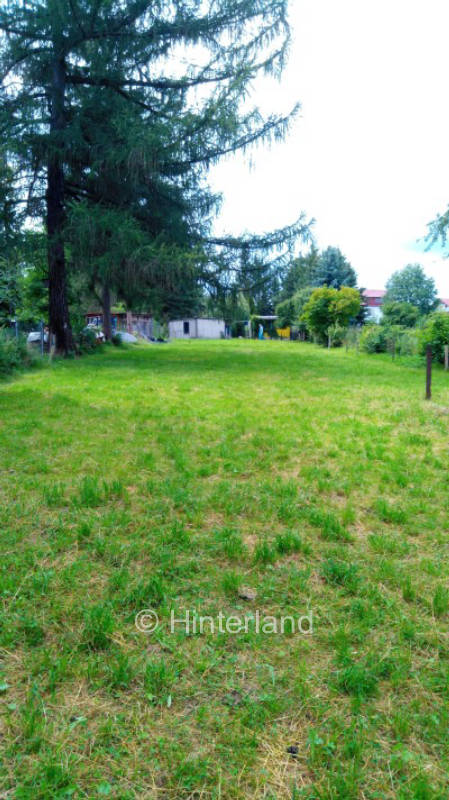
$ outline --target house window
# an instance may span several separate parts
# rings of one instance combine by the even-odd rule
[[[189,335],[190,333],[190,325],[189,321],[184,321],[183,324],[183,329],[184,335]]]

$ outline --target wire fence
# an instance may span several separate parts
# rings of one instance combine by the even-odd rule
[[[49,351],[49,340],[48,331],[43,321],[41,320],[22,321],[22,320],[13,319],[8,321],[4,326],[3,329],[7,336],[18,338],[22,337],[26,338],[28,345],[37,351],[43,354]]]

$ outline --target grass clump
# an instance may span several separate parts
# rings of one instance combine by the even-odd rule
[[[360,581],[360,577],[358,565],[341,560],[337,560],[333,558],[329,558],[322,564],[322,574],[326,582],[331,585],[344,587],[349,593],[356,593],[359,587]]]
[[[144,689],[147,700],[154,704],[165,704],[170,706],[172,702],[172,696],[171,691],[175,684],[177,677],[176,669],[168,665],[164,659],[155,659],[147,662],[145,667],[144,678]]]
[[[436,617],[440,617],[448,613],[449,607],[449,589],[440,585],[436,588],[433,598],[432,604],[433,612]]]
[[[111,644],[111,636],[115,628],[114,618],[110,607],[106,605],[95,605],[88,609],[85,614],[84,625],[81,638],[81,643],[84,648],[92,651],[105,650],[109,648]]]
[[[98,477],[87,475],[82,478],[79,490],[77,501],[80,507],[93,508],[100,506],[103,501],[103,494]]]
[[[266,540],[257,543],[254,552],[254,562],[262,564],[271,564],[275,562],[277,557],[277,551],[274,546]]]
[[[289,555],[293,553],[298,553],[300,552],[309,555],[311,551],[311,548],[305,544],[299,535],[293,532],[290,531],[276,535],[275,544],[276,551],[281,555]]]
[[[315,527],[319,528],[321,537],[326,541],[337,542],[349,542],[353,541],[353,537],[343,526],[335,515],[331,512],[318,509],[311,509],[308,515],[309,522]]]

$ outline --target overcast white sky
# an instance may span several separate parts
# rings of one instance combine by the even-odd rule
[[[266,110],[287,108],[299,99],[303,107],[285,143],[256,149],[251,156],[232,157],[212,171],[213,186],[224,193],[225,201],[216,228],[225,232],[260,231],[282,226],[294,220],[302,210],[317,220],[314,230],[319,248],[333,245],[341,248],[358,273],[360,286],[382,289],[392,272],[418,260],[435,280],[441,296],[449,297],[449,264],[436,251],[427,252],[415,242],[426,234],[426,224],[449,205],[449,112],[448,89],[449,65],[449,0],[290,0],[294,38],[288,66],[280,84],[264,80],[255,87],[255,100]]]

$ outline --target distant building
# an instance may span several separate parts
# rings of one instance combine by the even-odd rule
[[[438,310],[441,311],[445,312],[449,312],[449,299],[445,299],[441,298],[438,300],[439,304]]]
[[[186,319],[169,321],[169,338],[178,339],[219,339],[225,337],[225,324],[224,320],[217,319],[195,318],[188,318]]]
[[[386,290],[370,290],[368,289],[363,291],[363,296],[368,318],[372,321],[379,322],[382,317],[382,306],[384,298],[386,294]]]

